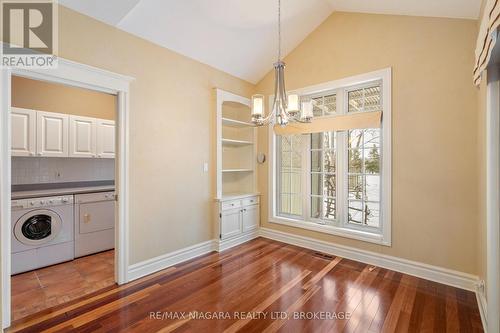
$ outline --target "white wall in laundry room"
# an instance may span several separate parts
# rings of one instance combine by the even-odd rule
[[[114,180],[114,159],[59,158],[29,157],[12,157],[12,185],[49,183],[91,181]]]

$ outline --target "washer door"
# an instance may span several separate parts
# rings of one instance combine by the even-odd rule
[[[62,225],[62,221],[59,215],[51,210],[34,210],[22,216],[16,223],[14,229],[14,234],[18,241],[26,245],[37,246],[45,244],[51,241],[60,233]]]

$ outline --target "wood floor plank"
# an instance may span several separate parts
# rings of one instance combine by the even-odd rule
[[[321,287],[313,285],[307,289],[301,297],[294,302],[291,306],[287,308],[285,312],[289,316],[294,312],[299,310],[313,295],[321,289]],[[265,333],[273,333],[278,331],[286,322],[287,318],[280,318],[273,321],[271,325],[269,325],[266,329],[261,332]]]
[[[303,271],[295,278],[291,281],[286,284],[274,293],[267,298],[261,303],[256,307],[251,310],[251,312],[261,312],[263,311],[274,302],[289,290],[304,279],[307,276],[312,272],[308,271]],[[240,319],[234,324],[223,332],[227,333],[233,333],[238,331],[252,319]]]
[[[228,332],[456,332],[482,332],[482,327],[474,293],[350,260],[319,254],[313,251],[270,240],[259,238],[221,253],[210,253],[122,286],[115,286],[39,313],[15,322],[8,332]],[[347,313],[347,319],[320,319],[306,316],[317,313]],[[207,313],[226,313],[230,316],[217,319],[207,319]],[[172,317],[172,313],[192,313],[188,317]],[[267,315],[263,317],[242,316],[241,313]],[[288,315],[272,317],[272,312]]]

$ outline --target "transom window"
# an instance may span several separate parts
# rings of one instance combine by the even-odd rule
[[[390,156],[385,156],[383,122],[379,128],[357,128],[308,134],[276,135],[274,140],[276,169],[273,173],[275,179],[274,214],[270,217],[271,222],[282,223],[314,230],[327,232],[353,238],[390,245],[390,212],[385,212],[391,204],[383,199],[389,198],[390,182],[383,183],[391,176],[383,172],[384,163],[390,163]],[[377,79],[363,84],[340,87],[317,94],[313,93],[307,96],[313,99],[315,120],[325,117],[334,117],[353,113],[380,112],[389,113],[390,109],[384,102],[384,79]]]

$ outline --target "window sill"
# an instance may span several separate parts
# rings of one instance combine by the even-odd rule
[[[273,217],[269,219],[269,222],[284,225],[328,234],[377,244],[387,246],[391,246],[391,242],[385,239],[382,234],[378,234],[357,230],[345,228],[329,225],[322,225],[312,222],[292,219],[288,218],[280,217]]]

